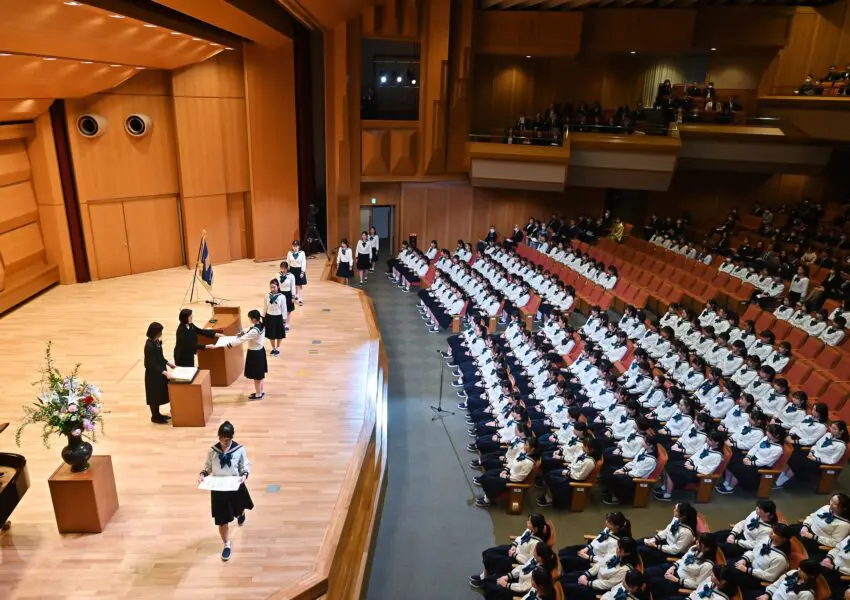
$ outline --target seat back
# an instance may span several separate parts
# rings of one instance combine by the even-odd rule
[[[815,360],[815,370],[830,370],[837,366],[843,354],[836,348],[829,346],[827,346],[818,354]],[[849,364],[846,368],[850,371],[850,361],[845,361]],[[843,377],[837,377],[839,381],[843,381]]]
[[[838,411],[842,409],[850,396],[850,385],[842,382],[835,381],[830,383],[819,400],[827,406],[830,411]]]
[[[803,330],[793,326],[791,330],[788,334],[784,340],[789,342],[792,348],[792,350],[797,351],[802,347],[809,335]]]
[[[808,554],[800,539],[795,536],[790,538],[790,551],[789,562],[791,570],[799,568],[800,562],[808,558]]]
[[[807,393],[810,399],[818,399],[832,380],[825,376],[825,372],[812,372],[806,379],[801,388]]]
[[[704,516],[700,513],[698,513],[697,518],[697,534],[708,533],[712,531],[707,521]]]
[[[824,343],[818,337],[809,337],[798,350],[797,354],[801,357],[808,359],[815,359],[821,352],[824,348]]]
[[[787,321],[781,320],[775,320],[773,324],[770,326],[770,330],[774,333],[777,342],[784,341],[791,332],[793,328]],[[756,330],[760,332],[762,330]]]
[[[771,470],[778,471],[783,471],[793,451],[793,446],[789,443],[785,443],[783,446],[783,453],[776,462],[771,468]]]
[[[777,321],[775,317],[772,313],[765,311],[761,311],[754,320],[755,322],[755,328],[758,335],[765,330],[772,330]]]
[[[818,576],[815,582],[815,594],[816,600],[829,600],[832,596],[830,587],[827,581],[822,575],[818,575]]]
[[[556,528],[554,524],[550,519],[546,519],[546,523],[550,530],[550,537],[548,541],[548,545],[555,549],[556,539]]]

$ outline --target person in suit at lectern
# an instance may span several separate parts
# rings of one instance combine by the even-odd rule
[[[157,322],[151,322],[146,333],[147,338],[144,350],[145,384],[146,401],[151,410],[151,422],[158,424],[168,424],[170,416],[162,415],[160,411],[160,406],[169,403],[168,381],[171,377],[168,368],[175,368],[174,364],[168,363],[164,357],[161,340],[163,329],[163,325]]]
[[[174,362],[177,366],[186,367],[195,367],[195,356],[198,350],[206,348],[209,349],[216,347],[214,344],[205,345],[198,342],[198,336],[201,335],[208,337],[222,337],[222,335],[212,330],[201,329],[193,323],[193,310],[184,307],[179,314],[179,324],[176,334],[176,342],[174,350]]]

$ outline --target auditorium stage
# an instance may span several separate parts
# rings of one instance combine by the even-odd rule
[[[324,260],[309,260],[306,304],[295,311],[291,330],[277,359],[270,358],[265,400],[250,403],[251,382],[241,378],[229,388],[213,388],[214,412],[206,428],[179,428],[152,424],[144,396],[143,346],[149,321],[165,324],[164,347],[167,359],[172,355],[177,318],[191,273],[181,268],[55,288],[0,319],[0,420],[12,423],[0,437],[0,451],[21,453],[27,457],[32,487],[11,517],[12,528],[0,537],[0,598],[200,598],[288,598],[294,586],[313,598],[323,591],[322,573],[352,538],[370,534],[376,494],[385,466],[382,434],[385,364],[369,301],[357,290],[320,279]],[[105,435],[98,435],[94,453],[112,455],[121,507],[101,535],[59,535],[46,480],[60,464],[63,439],[53,437],[50,450],[42,446],[38,425],[25,430],[21,449],[14,446],[14,431],[23,416],[21,405],[35,399],[45,343],[50,339],[59,368],[69,372],[78,361],[84,378],[101,387],[107,411]],[[233,531],[233,558],[226,564],[220,560],[221,541],[211,519],[208,493],[195,488],[208,446],[216,442],[216,429],[225,418],[235,424],[237,441],[245,445],[254,468],[248,484],[256,505],[244,527]],[[249,309],[262,307],[269,280],[277,273],[277,262],[260,263],[244,260],[215,267],[215,292],[225,305],[240,305],[245,323]],[[365,508],[365,524],[346,524],[349,504]],[[207,304],[193,304],[196,324],[203,325],[212,311]],[[360,487],[371,472],[379,473],[373,490]],[[347,597],[348,591],[327,597]]]

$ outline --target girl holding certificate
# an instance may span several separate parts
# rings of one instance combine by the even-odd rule
[[[265,328],[262,316],[258,310],[254,309],[248,312],[248,316],[253,325],[247,330],[240,332],[233,341],[227,344],[228,348],[246,343],[248,347],[244,369],[244,376],[253,381],[255,393],[249,395],[249,400],[261,400],[264,396],[264,378],[268,370],[266,354],[264,345],[265,337]]]
[[[220,557],[224,561],[228,561],[231,555],[230,524],[235,518],[240,527],[246,521],[245,510],[253,509],[254,505],[245,484],[250,472],[251,465],[243,446],[233,440],[235,431],[233,425],[226,420],[218,429],[218,442],[209,449],[203,469],[200,473],[199,482],[203,482],[206,477],[239,477],[238,488],[233,491],[211,491],[211,510],[213,519],[218,528],[224,547]]]

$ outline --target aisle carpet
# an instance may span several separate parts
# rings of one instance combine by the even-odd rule
[[[388,433],[388,470],[387,489],[366,596],[369,600],[449,600],[480,597],[467,585],[468,577],[481,569],[480,551],[497,543],[508,543],[508,536],[523,532],[525,516],[508,516],[503,505],[485,511],[471,504],[480,489],[471,485],[475,472],[467,466],[473,456],[465,448],[469,441],[464,411],[458,411],[448,369],[444,372],[443,407],[456,412],[432,423],[433,411],[428,407],[439,400],[441,360],[435,351],[445,348],[446,333],[429,334],[415,307],[418,298],[415,292],[405,293],[377,271],[363,288],[373,300],[389,360]],[[548,509],[542,511],[555,522],[558,546],[581,542],[581,535],[599,530],[605,513],[614,508],[602,505],[597,492],[586,512],[576,514]],[[715,496],[711,504],[697,506],[713,528],[720,529],[751,511],[756,498],[741,492],[731,496]],[[827,502],[827,497],[815,496],[809,491],[790,489],[773,492],[773,498],[789,520],[801,518]],[[622,509],[632,519],[635,535],[645,535],[665,526],[671,517],[672,503],[652,501],[646,509]],[[532,490],[526,500],[526,512],[538,509],[533,501],[538,490]],[[838,489],[847,492],[849,478],[845,475]]]

